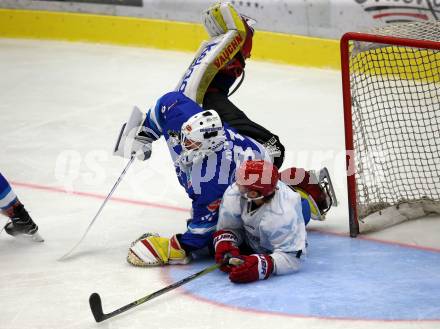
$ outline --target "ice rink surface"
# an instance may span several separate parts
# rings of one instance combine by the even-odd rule
[[[341,206],[333,209],[325,222],[312,222],[309,226],[309,254],[303,270],[297,274],[241,286],[231,284],[221,272],[214,272],[101,324],[95,323],[89,310],[88,297],[93,291],[101,294],[105,313],[111,311],[161,288],[212,263],[205,259],[186,266],[159,268],[133,268],[125,260],[129,243],[145,232],[156,232],[165,236],[184,231],[190,203],[177,181],[165,143],[159,140],[154,146],[152,159],[143,163],[135,162],[85,240],[71,258],[62,262],[56,260],[71,248],[81,236],[124,167],[126,160],[113,157],[111,152],[121,125],[128,117],[134,104],[146,111],[164,93],[173,90],[192,58],[193,54],[90,44],[1,39],[0,44],[0,140],[2,147],[0,170],[13,184],[16,192],[39,226],[45,242],[40,244],[11,238],[2,231],[0,238],[0,329],[45,328],[180,328],[328,328],[440,328],[440,226],[438,217],[416,220],[355,240],[348,238],[348,231],[341,85],[339,72],[295,67],[249,61],[243,85],[231,99],[253,119],[279,135],[288,150],[284,168],[295,165],[313,169],[326,165],[331,172]],[[4,225],[6,218],[1,216],[0,225]]]

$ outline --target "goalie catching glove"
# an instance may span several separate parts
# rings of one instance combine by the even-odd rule
[[[145,267],[146,266],[154,266],[170,264],[187,264],[192,259],[186,253],[184,249],[181,246],[175,234],[170,238],[160,237],[158,234],[146,233],[132,243],[128,253],[127,260],[132,265]]]
[[[122,127],[114,149],[114,155],[120,156],[126,158],[130,158],[135,153],[137,158],[143,161],[150,158],[152,150],[152,142],[158,139],[154,134],[146,131],[143,125],[145,118],[141,111],[136,107],[134,107],[129,119]]]

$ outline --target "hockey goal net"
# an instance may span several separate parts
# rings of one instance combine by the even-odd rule
[[[347,155],[347,174],[350,220],[350,233],[353,237],[360,233],[384,228],[409,219],[419,218],[431,213],[440,213],[440,22],[417,22],[392,25],[374,30],[368,33],[346,33],[341,40],[341,55],[344,107],[345,132]]]

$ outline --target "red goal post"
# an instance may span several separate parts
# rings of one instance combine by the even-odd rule
[[[346,156],[350,234],[353,238],[360,233],[382,229],[409,219],[422,217],[432,213],[440,213],[440,22],[419,22],[390,25],[367,33],[350,32],[343,35],[340,42],[344,113]]]

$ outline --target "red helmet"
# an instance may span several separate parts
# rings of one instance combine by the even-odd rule
[[[236,183],[240,186],[244,187],[248,190],[257,191],[263,196],[268,196],[274,193],[279,177],[278,170],[276,166],[271,163],[267,161],[261,160],[248,160],[243,162],[239,168],[236,173]]]

